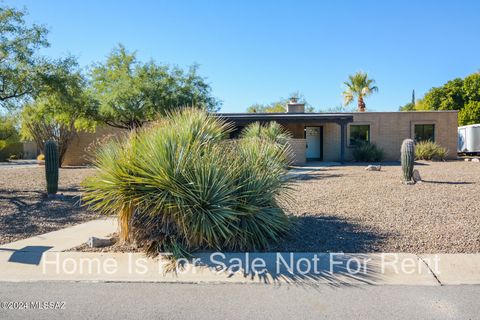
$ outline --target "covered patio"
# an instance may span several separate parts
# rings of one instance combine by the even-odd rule
[[[214,115],[220,117],[235,124],[236,129],[231,138],[236,137],[241,130],[249,124],[255,122],[266,123],[272,121],[277,122],[283,126],[292,133],[292,138],[291,145],[295,155],[294,161],[299,164],[309,161],[336,161],[345,162],[345,156],[347,128],[348,123],[353,122],[353,114],[349,113],[290,113],[218,113]]]

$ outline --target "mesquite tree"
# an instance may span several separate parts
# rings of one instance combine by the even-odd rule
[[[141,127],[145,123],[155,119],[158,114],[163,115],[179,107],[192,106],[200,107],[210,111],[216,111],[220,102],[211,96],[211,88],[202,77],[197,74],[197,66],[193,66],[186,71],[177,67],[158,64],[153,61],[146,63],[138,61],[135,53],[130,53],[120,44],[107,58],[106,62],[96,65],[91,71],[91,84],[93,95],[98,102],[94,120],[101,122],[113,127],[131,130]]]

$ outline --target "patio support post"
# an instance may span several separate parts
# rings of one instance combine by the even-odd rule
[[[341,134],[341,141],[340,158],[340,162],[343,163],[345,162],[345,149],[346,131],[346,122],[344,121],[342,121],[338,124],[340,124]]]

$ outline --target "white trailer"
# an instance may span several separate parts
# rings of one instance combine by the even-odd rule
[[[458,141],[457,152],[468,155],[480,154],[480,124],[474,124],[470,125],[458,127]]]

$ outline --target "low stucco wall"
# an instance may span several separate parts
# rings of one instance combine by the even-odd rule
[[[289,144],[291,149],[292,155],[292,159],[291,157],[292,164],[296,165],[305,164],[306,162],[306,139],[295,139],[295,138],[289,140]]]
[[[35,142],[31,141],[28,141],[23,143],[23,159],[35,159],[40,153],[40,151],[37,146]]]
[[[89,164],[92,156],[88,150],[93,149],[93,144],[97,143],[103,139],[109,136],[119,136],[126,133],[126,130],[119,129],[111,127],[97,127],[95,133],[85,132],[80,132],[75,135],[70,144],[65,154],[64,159],[62,165],[67,166],[76,166]]]

